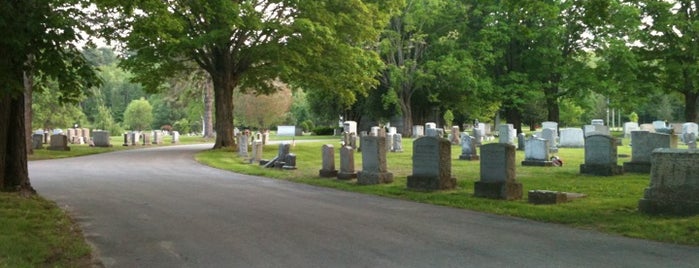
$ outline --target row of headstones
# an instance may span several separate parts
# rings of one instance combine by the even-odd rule
[[[145,131],[147,132],[134,131],[128,132],[123,134],[123,146],[134,146],[139,145],[146,146],[151,144],[156,145],[163,144],[165,135],[164,131],[156,130],[154,131]],[[179,143],[180,133],[177,131],[170,131],[171,143],[175,144]],[[110,146],[108,135],[106,141],[106,146]],[[105,147],[104,143],[100,143],[100,147]],[[99,146],[97,142],[95,142],[95,146]]]
[[[69,139],[70,141],[69,135],[67,135],[61,131],[59,132],[53,132],[56,134],[49,135],[45,132],[41,131],[36,131],[32,136],[32,149],[43,149],[43,144],[48,143],[49,145],[46,149],[53,150],[62,150],[67,151],[71,149],[68,147]],[[90,146],[101,147],[110,147],[109,141],[110,137],[108,131],[96,130],[92,132],[92,138],[88,137],[79,137],[82,138],[86,138]]]
[[[242,157],[248,158],[249,163],[257,163],[266,168],[278,168],[290,170],[296,169],[296,155],[290,152],[291,143],[285,142],[280,143],[277,155],[273,158],[269,160],[263,160],[262,157],[264,145],[266,144],[269,139],[269,132],[257,132],[253,135],[249,130],[245,130],[236,134],[238,145],[238,155]],[[247,153],[251,147],[251,154]]]
[[[699,151],[690,149],[684,150],[663,147],[672,145],[672,136],[641,131],[631,133],[636,137],[639,148],[644,147],[633,155],[632,161],[645,161],[648,155],[646,151],[650,148],[662,146],[651,151],[650,164],[652,168],[650,185],[639,202],[639,211],[651,213],[699,214],[699,175],[695,171],[699,163]],[[359,185],[389,183],[393,182],[393,174],[387,170],[385,145],[385,140],[378,137],[367,136],[362,138],[362,171],[354,172],[353,149],[347,145],[341,148],[340,172],[336,170],[334,164],[334,148],[327,144],[322,147],[322,168],[319,172],[320,177],[336,177],[340,179],[350,179],[356,177]],[[512,200],[522,198],[522,184],[516,181],[515,149],[514,145],[503,143],[492,143],[481,146],[480,179],[474,185],[474,196],[479,197]],[[407,187],[414,190],[429,191],[455,189],[457,180],[451,176],[451,145],[449,141],[439,137],[427,136],[416,139],[413,143],[414,150],[412,175],[407,177]],[[585,156],[585,163],[580,166],[581,174],[613,175],[623,173],[623,168],[617,165],[617,143],[613,137],[606,135],[594,134],[586,137]],[[530,191],[530,196],[538,192]],[[538,193],[550,194],[546,191]]]
[[[689,145],[696,144],[696,140],[699,135],[699,125],[693,122],[681,123],[672,123],[668,125],[665,121],[655,121],[651,124],[643,124],[639,125],[635,122],[628,122],[624,123],[623,131],[626,138],[631,137],[631,132],[639,130],[678,135],[681,141],[685,144]]]

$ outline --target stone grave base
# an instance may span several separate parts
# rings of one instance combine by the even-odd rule
[[[337,175],[337,179],[342,180],[350,180],[356,178],[357,178],[357,173],[353,173],[339,172]]]
[[[407,178],[407,188],[414,190],[425,191],[446,190],[450,190],[456,188],[456,179],[454,178],[441,179],[438,177],[426,177],[422,176],[408,175]]]
[[[685,215],[694,215],[699,214],[699,196],[695,193],[699,192],[699,187],[688,187],[678,188],[659,187],[657,188],[646,188],[643,198],[639,200],[639,211],[648,214],[662,214]]]
[[[496,199],[512,200],[521,199],[523,194],[522,191],[523,191],[522,184],[518,182],[475,182],[474,193],[475,197],[480,197]]]
[[[619,175],[623,174],[623,167],[618,165],[598,165],[580,164],[580,174],[588,174],[600,176],[610,176]]]
[[[324,178],[335,177],[338,175],[338,171],[336,170],[326,170],[322,169],[320,170],[319,171],[319,176]]]
[[[375,172],[359,171],[357,174],[357,183],[361,185],[369,185],[385,183],[389,183],[393,182],[393,174],[389,172],[382,172],[384,173]]]
[[[70,151],[70,147],[67,146],[63,147],[52,147],[51,146],[47,147],[48,150],[61,151]]]
[[[461,160],[479,160],[479,156],[477,155],[460,155],[459,158]]]
[[[522,166],[553,166],[553,162],[551,161],[533,160],[525,160],[521,162]]]
[[[587,195],[576,193],[571,193],[554,191],[544,190],[529,190],[528,193],[528,202],[534,204],[555,204],[562,203],[570,201],[574,199],[585,197]]]
[[[624,172],[638,173],[642,173],[649,174],[651,170],[651,163],[649,162],[624,162],[623,164],[623,168]]]

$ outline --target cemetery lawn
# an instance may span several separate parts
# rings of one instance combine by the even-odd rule
[[[564,160],[564,167],[525,167],[520,164],[524,157],[524,151],[517,151],[516,179],[523,184],[524,192],[523,200],[507,201],[478,198],[473,196],[474,183],[479,180],[480,161],[457,160],[462,150],[459,145],[452,146],[452,176],[457,179],[458,186],[457,190],[434,192],[419,192],[406,189],[407,176],[412,174],[412,138],[403,139],[404,153],[387,153],[388,170],[394,174],[394,182],[390,184],[365,186],[356,185],[356,180],[344,181],[319,177],[318,172],[321,167],[321,146],[326,143],[334,145],[336,166],[339,170],[339,136],[324,142],[297,143],[290,151],[297,155],[297,170],[264,169],[260,166],[250,164],[230,150],[211,150],[200,152],[196,157],[197,161],[218,168],[237,172],[362,193],[472,210],[529,219],[537,221],[555,223],[630,237],[680,244],[699,245],[699,217],[653,216],[642,214],[637,210],[638,202],[650,181],[650,174],[627,174],[611,177],[600,177],[579,174],[579,165],[584,162],[584,150],[580,148],[560,148],[557,155]],[[550,190],[585,194],[587,197],[556,205],[534,205],[527,202],[528,190]],[[627,139],[618,149],[620,165],[630,160],[631,151]],[[271,159],[277,154],[278,145],[268,145],[264,147],[263,159]],[[355,170],[361,170],[361,153],[355,153]]]
[[[0,192],[0,244],[0,267],[90,267],[92,263],[91,249],[85,241],[79,227],[54,203],[37,196],[27,198],[21,197],[16,193],[10,193]]]

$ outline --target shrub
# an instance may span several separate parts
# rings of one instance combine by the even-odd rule
[[[313,135],[334,135],[334,128],[330,127],[320,127],[313,129]]]

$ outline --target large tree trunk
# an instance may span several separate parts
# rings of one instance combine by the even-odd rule
[[[26,146],[27,154],[29,155],[33,154],[32,133],[32,116],[33,118],[32,109],[33,81],[33,74],[27,70],[24,74],[24,114],[26,137]]]
[[[13,98],[4,93],[0,99],[0,185],[3,191],[17,191],[23,194],[34,194],[35,192],[31,186],[29,180],[27,164],[26,136],[24,116],[24,96],[21,94]]]
[[[216,141],[213,148],[215,149],[227,147],[232,147],[235,151],[236,147],[235,140],[233,133],[233,123],[234,119],[233,108],[233,91],[237,83],[236,79],[226,72],[224,72],[217,74],[212,74],[214,97],[216,119],[215,121]]]
[[[204,123],[205,127],[204,132],[204,138],[214,138],[213,113],[214,91],[213,86],[211,81],[204,81]]]
[[[507,122],[508,123],[512,124],[513,126],[517,131],[517,133],[523,133],[522,128],[522,113],[516,109],[512,108],[505,108],[504,111]]]
[[[685,118],[686,122],[698,122],[697,119],[697,107],[698,103],[697,101],[699,98],[699,93],[692,91],[688,91],[684,93],[685,101]]]
[[[547,111],[547,120],[554,122],[559,122],[560,118],[560,110],[557,95],[558,91],[558,87],[553,87],[545,89],[545,96]]]
[[[413,120],[412,115],[411,96],[407,95],[409,96],[404,96],[404,98],[400,100],[400,106],[403,117],[403,137],[412,137],[412,130]]]

